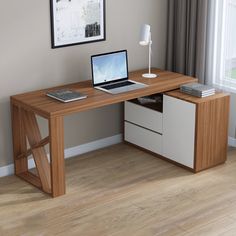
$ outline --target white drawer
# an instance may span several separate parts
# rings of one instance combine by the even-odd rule
[[[162,134],[162,113],[159,112],[145,107],[140,105],[135,104],[131,102],[125,102],[125,120],[135,124],[139,125],[143,127],[154,131]]]
[[[127,122],[125,122],[125,140],[136,145],[151,151],[160,155],[162,155],[162,135],[140,127]]]

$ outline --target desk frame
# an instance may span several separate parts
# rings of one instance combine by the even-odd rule
[[[170,91],[179,88],[181,84],[196,82],[197,79],[172,72],[162,71],[154,69],[154,73],[160,74],[160,77],[155,79],[146,79],[142,78],[143,70],[130,73],[130,79],[150,85],[146,88],[117,95],[112,95],[93,89],[90,81],[84,81],[79,83],[61,86],[54,88],[42,90],[24,94],[16,95],[11,97],[12,128],[13,142],[13,148],[15,171],[15,175],[54,197],[62,196],[66,193],[65,178],[64,143],[64,116],[95,108],[118,103],[143,96]],[[46,92],[51,90],[65,88],[77,89],[82,92],[88,94],[88,98],[84,100],[79,101],[68,104],[64,104],[45,96]],[[49,136],[45,138],[41,138],[40,130],[37,122],[36,115],[41,116],[48,120],[49,132]],[[36,166],[37,173],[34,174],[28,170],[28,156],[32,155]],[[49,144],[50,154],[50,163],[48,160],[44,146]]]
[[[22,107],[15,105],[13,101],[11,104],[12,114],[13,142],[13,147],[15,170],[16,175],[45,192],[52,195],[54,197],[60,196],[65,194],[65,174],[64,151],[64,118],[59,116],[48,119],[49,129],[49,136],[43,139],[42,139],[36,118],[36,114],[34,112],[25,110]],[[31,173],[28,169],[28,156],[32,155],[37,169],[37,174]],[[48,143],[50,146],[50,163],[48,160],[46,152],[44,148]],[[30,147],[27,150],[27,139]]]

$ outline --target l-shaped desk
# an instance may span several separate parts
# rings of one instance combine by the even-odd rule
[[[64,144],[64,116],[88,110],[122,102],[145,96],[176,90],[183,84],[197,82],[196,78],[191,77],[176,73],[154,69],[153,72],[161,75],[157,78],[153,79],[142,78],[143,70],[131,72],[129,76],[131,80],[144,83],[150,86],[141,89],[116,95],[113,95],[97,90],[92,87],[91,81],[84,81],[73,84],[70,84],[48,89],[12,96],[11,101],[13,144],[15,174],[19,177],[54,197],[60,196],[66,194],[65,177]],[[222,146],[220,144],[222,157],[213,165],[224,163],[226,159],[227,147],[227,133],[229,106],[229,95],[219,93],[213,96],[214,101],[218,99],[223,101],[219,104],[224,115],[218,119],[217,125],[221,122],[223,126],[215,135],[221,135]],[[67,88],[77,90],[88,95],[88,98],[70,103],[62,103],[50,98],[45,95],[47,91],[49,91],[63,88]],[[49,133],[48,137],[42,139],[36,118],[36,114],[48,120],[49,129]],[[28,156],[32,155],[36,164],[37,174],[31,173],[28,168]],[[49,144],[50,154],[50,163],[48,160],[44,146]],[[181,99],[187,100],[195,99],[183,95]],[[198,123],[197,126],[204,129],[204,125]],[[173,97],[179,95],[174,92]],[[27,139],[30,147],[28,149]],[[206,97],[204,101],[209,101]],[[216,114],[211,114],[212,117]],[[203,113],[205,108],[203,106]]]

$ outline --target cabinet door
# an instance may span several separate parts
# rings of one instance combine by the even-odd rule
[[[163,110],[163,156],[176,162],[191,168],[194,168],[194,158],[195,136],[195,121],[196,105],[188,102],[165,95],[164,97]]]

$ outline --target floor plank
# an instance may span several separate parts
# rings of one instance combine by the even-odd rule
[[[14,176],[0,178],[0,235],[7,236],[45,236],[49,235],[114,236],[157,236],[161,235],[170,236],[202,235],[206,236],[217,235],[229,236],[236,235],[236,150],[231,148],[228,152],[228,160],[226,164],[197,174],[191,173],[126,144],[120,144],[81,156],[66,161],[66,173],[67,195],[54,199],[45,194]]]

